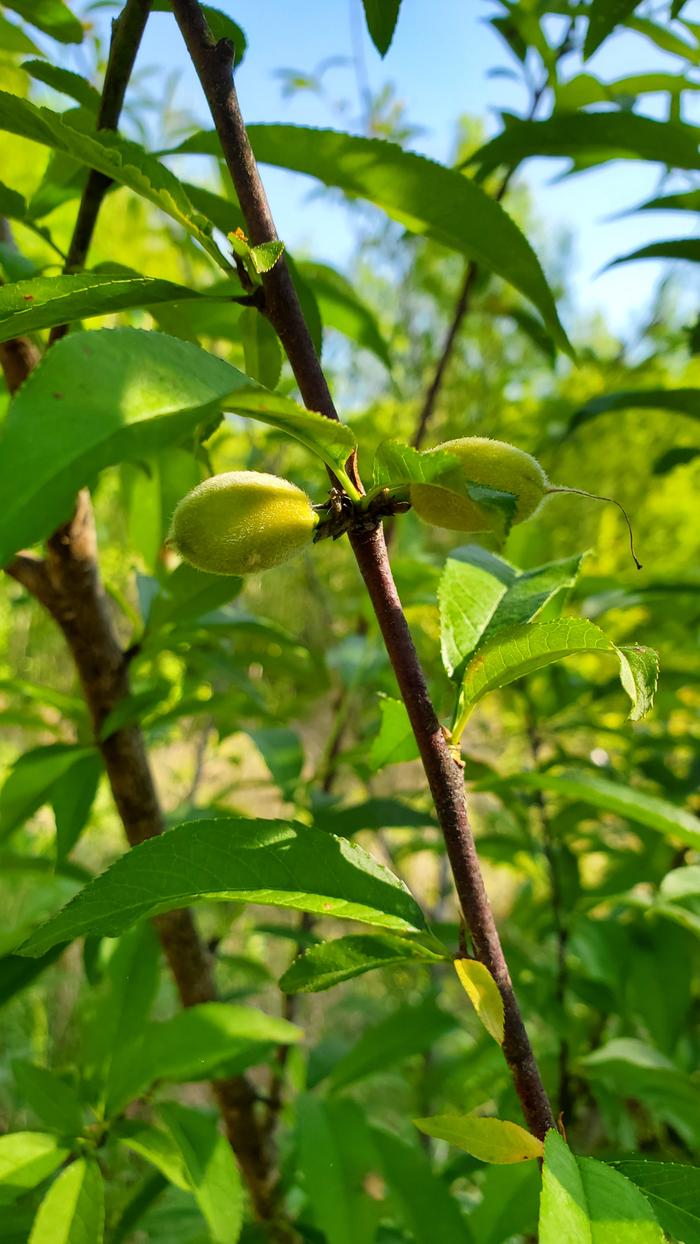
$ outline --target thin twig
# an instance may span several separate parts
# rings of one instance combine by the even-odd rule
[[[437,718],[394,583],[381,528],[372,531],[350,532],[350,541],[369,594],[412,725],[443,832],[461,907],[469,928],[475,954],[489,968],[502,994],[505,1013],[504,1051],[529,1128],[541,1138],[555,1122],[514,993],[482,877],[466,809],[462,768],[453,758]],[[213,41],[197,0],[172,0],[172,7],[207,99],[251,238],[255,244],[276,239],[276,231],[245,128],[232,79],[233,52],[229,41]],[[339,419],[283,258],[263,277],[266,314],[283,343],[306,406],[334,420]]]

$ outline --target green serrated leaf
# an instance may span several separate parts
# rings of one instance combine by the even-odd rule
[[[307,174],[352,196],[370,200],[410,231],[423,234],[470,257],[508,281],[536,305],[557,343],[567,351],[572,350],[558,318],[553,297],[537,259],[524,236],[498,203],[462,174],[386,141],[320,129],[289,125],[250,125],[248,131],[257,160]],[[215,133],[199,133],[186,140],[176,150],[181,153],[220,154],[219,140]]]
[[[685,388],[681,389],[658,389],[634,390],[602,395],[589,401],[574,414],[569,423],[568,429],[569,433],[602,414],[615,411],[628,410],[664,410],[696,419],[700,418],[700,388]]]
[[[191,204],[181,183],[165,166],[136,143],[107,130],[90,133],[79,128],[61,114],[0,90],[0,128],[46,146],[90,168],[95,169],[147,199],[188,231],[221,268],[230,273],[231,265],[213,240],[210,223]]]
[[[618,159],[637,159],[657,162],[679,168],[694,169],[698,167],[698,128],[686,124],[653,120],[629,111],[610,111],[594,113],[561,111],[544,121],[523,121],[512,118],[503,132],[469,157],[469,164],[478,164],[481,178],[488,175],[499,166],[510,166],[530,157],[585,157],[586,166]]]
[[[355,920],[399,931],[421,931],[425,926],[423,915],[404,884],[357,845],[304,825],[271,820],[249,820],[223,817],[218,820],[202,820],[179,826],[162,836],[140,844],[117,861],[26,942],[22,952],[37,957],[56,943],[85,935],[116,936],[142,918],[189,904],[200,899],[256,902]]]
[[[0,493],[8,499],[0,514],[0,564],[4,564],[19,549],[46,536],[69,516],[76,492],[107,466],[120,461],[139,461],[160,448],[186,438],[238,388],[251,389],[252,383],[243,373],[193,345],[159,333],[117,329],[70,335],[55,344],[18,392],[3,424],[0,443]]]
[[[226,296],[210,296],[172,282],[122,273],[83,273],[19,281],[0,288],[0,341],[56,325],[113,313],[133,308],[148,307],[164,302],[180,302],[193,299],[226,303],[230,301]]]
[[[367,28],[373,43],[381,56],[385,56],[392,42],[399,14],[401,0],[363,0]]]
[[[652,703],[658,669],[658,663],[652,650],[634,647],[632,663],[628,659],[627,653],[620,649],[596,626],[585,619],[565,617],[551,622],[532,623],[506,628],[479,647],[466,667],[460,689],[459,702],[453,733],[455,743],[460,739],[468,718],[476,703],[488,693],[503,687],[523,676],[571,655],[605,651],[617,656],[620,664],[622,685],[631,699],[630,719],[638,720]]]
[[[688,1244],[700,1244],[700,1169],[686,1165],[634,1159],[610,1163],[616,1170],[640,1189],[651,1206],[661,1227],[671,1236]]]
[[[663,1244],[664,1236],[647,1201],[637,1187],[618,1172],[593,1158],[576,1158],[556,1131],[552,1128],[546,1136],[539,1227],[539,1244],[561,1244],[565,1241],[580,1244]]]
[[[289,967],[279,981],[280,989],[289,994],[323,991],[339,983],[370,971],[400,963],[437,963],[449,958],[448,951],[442,956],[415,941],[386,934],[377,935],[354,935],[311,946]]]
[[[32,60],[22,62],[22,69],[36,80],[48,85],[57,91],[73,99],[84,108],[96,112],[100,105],[100,93],[85,77],[44,60]]]
[[[532,621],[555,595],[573,586],[579,574],[584,555],[578,555],[522,572],[503,559],[477,545],[469,545],[453,551],[445,566],[438,590],[441,627],[441,647],[444,666],[450,676],[458,680],[463,674],[466,661],[482,641],[492,638],[503,628]]]

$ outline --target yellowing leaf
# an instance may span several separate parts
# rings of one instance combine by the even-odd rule
[[[540,1140],[515,1123],[508,1121],[471,1115],[461,1116],[443,1115],[414,1120],[415,1125],[424,1133],[438,1139],[443,1139],[482,1161],[494,1164],[512,1164],[543,1157],[544,1147]]]
[[[499,1045],[503,1045],[504,1033],[504,1012],[503,1001],[496,982],[486,966],[477,960],[456,959],[454,965],[457,975],[483,1026]]]

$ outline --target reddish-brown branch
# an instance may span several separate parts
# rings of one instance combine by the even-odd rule
[[[137,725],[123,727],[102,740],[102,728],[110,712],[130,694],[129,663],[119,643],[100,576],[93,511],[89,493],[85,489],[79,494],[72,519],[49,538],[45,560],[20,553],[5,570],[45,607],[61,629],[74,661],[112,792],[130,846],[163,832],[164,824],[142,733]],[[257,1095],[245,1076],[237,1076],[212,1083],[229,1140],[239,1160],[256,1215],[267,1223],[272,1241],[285,1244],[296,1237],[288,1225],[277,1218],[276,1178],[262,1124],[257,1117]],[[154,923],[184,1007],[217,999],[211,956],[201,942],[189,908],[158,915]],[[129,0],[115,24],[99,120],[100,128],[115,128],[152,0]],[[81,267],[85,261],[108,181],[91,172],[82,198],[66,267]],[[2,347],[0,357],[9,391],[14,393],[40,359],[38,352],[29,340],[19,339]],[[66,327],[54,331],[51,340],[61,336]]]
[[[351,541],[411,720],[445,839],[459,900],[472,937],[475,952],[498,981],[506,1016],[505,1052],[528,1125],[540,1138],[555,1123],[512,986],[483,881],[467,816],[461,767],[452,757],[432,705],[424,678],[393,580],[381,530],[352,534]],[[172,0],[172,7],[201,82],[253,243],[275,239],[275,228],[239,108],[232,77],[232,47],[225,41],[214,44],[197,0]],[[263,278],[265,312],[283,343],[306,405],[332,419],[338,417],[286,266],[282,260]]]

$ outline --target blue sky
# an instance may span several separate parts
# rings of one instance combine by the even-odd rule
[[[331,105],[306,92],[285,100],[276,70],[286,66],[310,75],[329,57],[359,58],[372,91],[390,82],[406,105],[408,120],[423,129],[410,145],[439,160],[451,159],[457,117],[466,113],[483,118],[490,133],[500,128],[495,109],[523,110],[523,89],[504,78],[488,76],[489,69],[510,64],[504,45],[483,19],[494,9],[484,0],[403,0],[394,42],[383,62],[365,32],[360,0],[218,0],[218,4],[244,28],[250,47],[236,80],[244,115],[249,122],[279,121],[346,128],[356,127],[359,112],[357,70],[352,63],[334,68],[326,77],[334,99],[351,101],[345,115],[335,114]],[[572,229],[575,242],[571,275],[577,309],[585,314],[599,308],[617,331],[633,331],[666,265],[645,261],[600,273],[611,259],[661,237],[680,237],[694,230],[693,220],[681,214],[614,217],[654,193],[662,170],[626,160],[556,183],[565,161],[530,161],[525,175],[546,230]],[[292,250],[308,248],[317,256],[343,265],[353,249],[351,214],[345,209],[311,193],[315,184],[297,175],[264,168],[264,178],[280,234]],[[150,19],[138,66],[180,74],[176,100],[194,112],[203,126],[210,126],[195,76],[171,14],[154,14]],[[638,34],[614,37],[589,64],[604,80],[654,70],[678,73],[682,63],[659,52]],[[644,111],[663,117],[664,97],[647,96]],[[700,21],[700,0],[689,0],[684,13]],[[93,17],[106,25],[107,15],[99,10]]]

